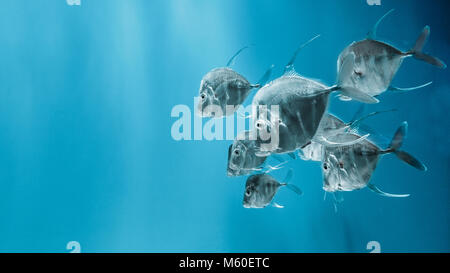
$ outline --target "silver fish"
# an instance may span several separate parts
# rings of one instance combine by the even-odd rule
[[[338,78],[338,84],[331,87],[329,87],[319,82],[302,76],[295,72],[293,64],[300,49],[301,49],[319,36],[316,36],[304,44],[299,47],[285,69],[285,74],[281,77],[274,80],[261,88],[253,98],[252,105],[256,111],[257,117],[254,124],[257,130],[265,132],[275,132],[279,139],[276,143],[269,140],[270,144],[274,143],[274,145],[264,145],[265,149],[261,151],[261,154],[281,153],[289,153],[303,147],[309,143],[316,133],[322,118],[327,108],[329,99],[329,94],[334,91],[338,91],[355,99],[368,103],[375,103],[377,100],[365,94],[350,88],[342,89]],[[278,106],[279,112],[273,119],[272,106]],[[273,120],[279,122],[274,126]]]
[[[411,56],[419,60],[424,61],[441,68],[447,67],[441,60],[426,54],[422,51],[430,32],[430,28],[426,26],[421,33],[412,49],[404,52],[387,43],[376,40],[376,30],[379,24],[392,10],[382,16],[376,24],[366,39],[351,44],[340,53],[337,63],[337,71],[341,78],[341,85],[345,87],[356,89],[371,96],[377,96],[388,90],[399,91],[408,91],[424,87],[432,83],[430,82],[420,86],[408,88],[400,88],[392,86],[391,83],[404,59]],[[350,98],[343,93],[342,100],[350,100]],[[351,70],[348,70],[348,66],[343,65],[350,62]]]
[[[358,114],[357,113],[351,122],[346,123],[337,117],[329,113],[325,114],[322,119],[316,134],[310,144],[307,145],[299,151],[300,157],[303,160],[322,161],[322,146],[330,146],[331,141],[328,140],[336,135],[347,132],[353,132],[358,130],[361,122],[365,119],[378,114],[388,112],[395,111],[395,109],[391,109],[393,110],[388,110],[372,112],[362,117],[357,119]],[[369,136],[368,134],[354,140],[352,140],[356,142],[361,141]],[[351,143],[347,143],[348,146]],[[338,143],[337,145],[342,145]]]
[[[236,138],[233,143],[229,146],[228,153],[227,176],[238,176],[247,175],[259,171],[265,171],[266,173],[271,171],[280,169],[287,162],[281,158],[274,155],[273,157],[280,163],[274,166],[267,164],[266,160],[268,156],[259,156],[258,153],[260,150],[260,142],[256,139],[250,139],[251,131],[242,131]],[[291,158],[295,159],[295,154],[288,154]]]
[[[399,195],[386,193],[382,191],[373,184],[369,183],[371,176],[374,171],[381,156],[385,154],[393,153],[400,159],[414,167],[425,172],[426,166],[409,154],[400,149],[407,131],[407,124],[405,121],[397,130],[388,148],[384,150],[368,140],[363,140],[355,144],[332,147],[324,146],[322,158],[323,158],[322,168],[323,176],[323,189],[328,192],[345,191],[351,191],[361,189],[367,187],[378,194],[391,197],[405,197],[409,195]],[[343,133],[334,137],[339,141],[350,141],[361,137],[351,133]]]
[[[257,84],[251,84],[246,78],[229,67],[237,56],[247,47],[241,49],[231,58],[226,67],[216,68],[209,72],[202,78],[199,91],[199,101],[196,113],[203,117],[221,117],[230,115],[234,113],[247,97],[252,89],[257,88],[265,84],[270,76],[273,66],[271,66]]]
[[[259,174],[250,176],[247,180],[246,185],[243,201],[243,206],[246,208],[263,208],[271,203],[276,193],[280,187],[286,186],[293,191],[299,195],[301,195],[302,191],[294,185],[287,183],[287,182],[292,176],[292,170],[289,171],[283,183],[279,182],[271,176],[267,174]],[[279,207],[283,207],[275,203],[274,206]]]
[[[257,156],[256,153],[259,149],[259,145],[257,140],[250,139],[251,131],[244,131],[234,140],[233,144],[229,146],[228,155],[227,176],[235,176],[246,175],[254,172],[255,171],[261,170],[260,166],[266,161],[267,156],[261,157]]]

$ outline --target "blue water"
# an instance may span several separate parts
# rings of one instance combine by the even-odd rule
[[[391,155],[382,158],[371,180],[387,192],[412,194],[409,198],[397,199],[380,197],[366,190],[344,193],[344,200],[335,214],[330,197],[324,202],[320,164],[295,160],[287,165],[295,170],[293,180],[305,193],[300,198],[286,189],[281,189],[275,199],[286,208],[243,209],[242,200],[246,177],[230,178],[226,176],[227,148],[231,141],[175,141],[169,132],[175,119],[169,114],[176,104],[185,104],[192,108],[202,76],[213,67],[222,66],[237,49],[248,44],[256,44],[238,57],[233,67],[254,83],[271,63],[275,64],[274,76],[279,76],[296,47],[316,34],[323,35],[299,54],[296,64],[298,73],[332,85],[336,76],[336,62],[339,52],[352,41],[362,39],[379,17],[393,7],[397,10],[384,20],[378,30],[378,37],[404,50],[411,48],[424,25],[429,24],[432,30],[426,51],[450,63],[448,1],[381,1],[381,6],[368,6],[365,0],[343,1],[326,0],[318,1],[212,1],[82,0],[81,6],[68,6],[65,0],[2,0],[0,13],[0,252],[69,252],[65,246],[70,240],[79,242],[82,252],[368,252],[366,246],[369,241],[379,241],[382,252],[450,252],[449,126],[450,88],[449,72],[410,58],[405,61],[394,81],[395,85],[407,87],[433,81],[431,86],[409,93],[382,95],[380,104],[367,107],[367,111],[397,108],[397,113],[384,114],[370,120],[369,124],[389,139],[403,120],[409,121],[409,134],[403,148],[427,164],[428,172],[417,171]],[[329,111],[348,121],[360,105],[354,102],[341,102],[333,97]],[[271,174],[280,180],[285,174],[285,169]]]

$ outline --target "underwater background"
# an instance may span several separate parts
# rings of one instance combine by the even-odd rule
[[[282,188],[274,199],[286,208],[243,209],[242,202],[246,177],[226,177],[227,150],[232,141],[175,141],[171,135],[171,126],[178,119],[170,116],[174,105],[184,104],[194,111],[193,98],[197,95],[202,76],[214,67],[224,66],[229,58],[242,46],[254,44],[237,58],[233,68],[255,83],[270,64],[276,64],[272,78],[278,77],[297,46],[317,34],[322,36],[302,50],[295,62],[298,73],[332,85],[336,78],[336,61],[340,52],[352,41],[361,40],[383,14],[392,8],[397,9],[381,23],[378,29],[378,38],[404,50],[411,48],[425,24],[431,26],[431,36],[424,50],[450,64],[449,1],[381,1],[381,5],[368,5],[366,0],[276,1],[213,1],[81,0],[81,6],[70,6],[63,0],[1,0],[0,13],[0,252],[69,252],[66,246],[69,241],[78,241],[82,252],[370,252],[365,248],[369,241],[378,241],[382,252],[450,252],[450,173],[449,132],[450,86],[449,69],[442,70],[411,58],[405,60],[393,82],[396,86],[409,87],[433,81],[432,85],[412,92],[397,94],[390,92],[381,95],[381,104],[366,106],[366,112],[396,108],[398,112],[382,114],[365,122],[389,140],[401,121],[409,121],[409,132],[403,148],[425,163],[429,171],[420,172],[388,154],[381,159],[371,181],[387,192],[412,194],[407,198],[387,198],[376,195],[367,189],[343,193],[344,201],[335,213],[330,194],[324,202],[320,163],[291,160],[284,169],[270,173],[280,181],[291,167],[294,171],[293,181],[305,194],[300,197]],[[329,110],[346,121],[350,120],[361,104],[354,102],[341,102],[332,94]],[[244,104],[251,103],[251,95]]]

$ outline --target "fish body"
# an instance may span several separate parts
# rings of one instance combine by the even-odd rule
[[[237,176],[246,175],[258,170],[258,167],[262,165],[265,161],[267,157],[263,156],[257,156],[256,153],[259,149],[259,144],[257,140],[253,140],[250,138],[251,132],[249,131],[244,131],[234,140],[233,144],[229,146],[228,156],[227,175],[230,176]]]
[[[333,140],[339,142],[351,142],[357,140],[357,142],[351,145],[329,146],[324,145],[322,148],[322,162],[323,184],[323,189],[328,192],[345,191],[351,191],[361,189],[367,186],[373,191],[384,196],[395,197],[405,197],[408,195],[397,195],[385,193],[370,183],[371,176],[375,170],[380,157],[385,154],[395,154],[398,158],[419,170],[424,171],[427,169],[425,165],[408,153],[401,149],[407,130],[407,123],[403,122],[400,127],[396,131],[388,148],[383,150],[369,140],[360,138],[359,135],[352,133],[342,133],[335,136]]]
[[[341,73],[341,68],[345,58],[352,54],[354,55],[354,64],[353,73],[352,73],[341,81],[341,86],[351,86],[371,96],[378,96],[389,88],[393,79],[401,65],[405,57],[409,56],[409,54],[405,53],[386,43],[375,40],[367,39],[353,43],[343,50],[338,59],[337,66],[338,73]]]
[[[343,191],[351,191],[363,188],[368,184],[372,174],[375,170],[381,154],[380,149],[374,144],[367,140],[362,140],[360,143],[347,146],[330,147],[324,146],[322,147],[323,151],[322,157],[323,159],[322,168],[324,179],[323,189],[328,192]],[[358,139],[361,136],[346,133],[337,135],[334,139],[341,141],[350,141]]]
[[[227,106],[237,106],[243,103],[251,90],[259,86],[260,85],[252,85],[245,77],[228,67],[214,69],[206,74],[203,78],[200,85],[199,96],[200,99],[197,108],[197,113],[205,117],[220,117],[230,115],[234,113],[236,109],[232,107],[227,110]],[[217,113],[218,108],[221,113]]]
[[[266,106],[269,112],[261,124],[270,124],[271,110],[274,105],[279,107],[278,117],[281,122],[282,126],[267,128],[257,128],[268,130],[266,131],[278,130],[279,142],[274,145],[269,147],[267,151],[273,153],[288,153],[294,151],[308,143],[313,138],[328,105],[329,92],[322,92],[328,87],[318,82],[301,76],[295,73],[282,76],[261,88],[253,98],[252,105],[256,107],[258,115],[256,122],[256,127],[258,127],[258,122],[261,123],[261,114],[259,106]]]
[[[412,56],[416,59],[420,60],[441,68],[446,68],[446,64],[437,58],[424,53],[423,49],[430,33],[430,26],[425,26],[416,41],[415,45],[408,51],[402,51],[389,44],[376,39],[377,27],[384,18],[394,10],[391,10],[380,18],[369,33],[367,38],[358,42],[354,42],[345,48],[340,54],[337,63],[337,68],[340,88],[344,90],[347,89],[354,92],[344,92],[340,99],[347,100],[352,99],[352,94],[357,94],[361,92],[371,97],[375,97],[388,90],[399,91],[409,91],[428,86],[431,82],[419,86],[408,88],[400,88],[392,86],[391,83],[402,63],[404,58]],[[346,63],[350,65],[343,65]]]
[[[247,179],[245,192],[244,196],[243,205],[246,208],[263,208],[270,204],[279,188],[282,184],[280,183],[271,176],[267,174],[257,174],[251,176]]]

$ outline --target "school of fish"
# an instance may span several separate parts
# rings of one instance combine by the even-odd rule
[[[426,171],[426,166],[401,148],[409,127],[406,121],[400,124],[387,147],[383,148],[367,138],[372,134],[378,134],[369,128],[361,128],[362,120],[375,115],[393,110],[374,112],[364,116],[358,112],[351,122],[345,122],[327,110],[331,92],[336,92],[341,101],[354,100],[366,104],[379,103],[381,94],[387,91],[410,91],[428,86],[431,82],[419,86],[406,88],[394,87],[391,83],[401,65],[404,58],[411,57],[443,69],[447,66],[439,59],[424,53],[423,49],[431,29],[426,25],[410,50],[402,51],[389,44],[376,39],[377,26],[392,10],[381,17],[364,40],[351,43],[339,54],[337,62],[337,80],[334,86],[328,86],[316,80],[304,77],[295,71],[294,62],[301,49],[318,37],[313,38],[300,46],[286,66],[283,75],[269,82],[273,66],[268,69],[257,83],[252,84],[243,76],[230,68],[236,58],[246,47],[242,48],[231,58],[226,67],[216,68],[207,73],[201,81],[197,109],[197,114],[203,117],[218,118],[234,114],[253,90],[257,90],[252,100],[253,113],[251,117],[253,122],[250,130],[240,132],[228,149],[227,176],[249,176],[246,182],[243,199],[243,208],[263,208],[269,205],[282,208],[273,200],[277,192],[282,186],[299,195],[303,194],[300,188],[290,183],[293,173],[292,169],[288,170],[285,178],[280,181],[271,176],[268,172],[281,169],[286,161],[281,154],[286,154],[292,159],[310,160],[321,162],[324,191],[334,194],[335,206],[340,199],[338,192],[359,190],[366,187],[378,195],[389,197],[407,197],[409,194],[395,194],[384,192],[370,180],[379,160],[385,155],[391,154],[420,171]],[[269,157],[279,162],[274,167],[267,163]]]

